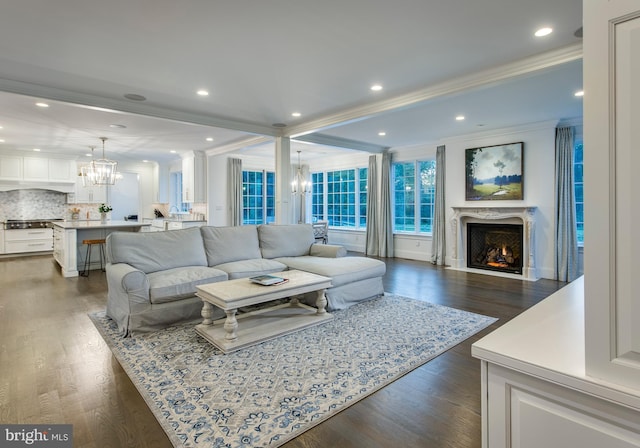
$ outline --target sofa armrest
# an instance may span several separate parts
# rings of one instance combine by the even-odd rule
[[[128,264],[124,263],[108,264],[106,269],[109,294],[109,300],[119,300],[126,299],[130,304],[150,304],[149,287],[149,281],[147,276],[143,271],[139,270]]]
[[[310,255],[315,256],[329,258],[336,258],[343,257],[347,255],[347,251],[344,247],[339,245],[319,244],[312,244],[310,250]]]
[[[125,263],[106,263],[106,273],[108,288],[108,292],[106,312],[107,316],[114,320],[123,336],[129,335],[130,315],[151,306],[149,296],[149,281],[145,273]]]

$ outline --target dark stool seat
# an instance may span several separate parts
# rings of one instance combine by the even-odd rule
[[[79,275],[87,277],[89,276],[92,247],[95,245],[99,245],[100,255],[100,266],[102,271],[105,271],[105,245],[106,239],[86,239],[82,241],[82,245],[87,245],[87,247],[84,266],[84,270]]]

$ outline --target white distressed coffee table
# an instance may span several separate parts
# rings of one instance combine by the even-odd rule
[[[270,274],[288,279],[288,282],[280,285],[265,286],[253,283],[247,278],[230,280],[197,286],[197,296],[203,300],[203,322],[195,327],[196,332],[220,349],[225,354],[286,334],[305,328],[330,321],[334,317],[326,311],[327,300],[324,293],[326,288],[331,287],[331,278],[296,270]],[[236,315],[239,308],[268,302],[292,296],[291,302]],[[317,292],[316,308],[300,303],[295,296],[311,292]],[[212,320],[213,305],[226,312],[226,319]]]

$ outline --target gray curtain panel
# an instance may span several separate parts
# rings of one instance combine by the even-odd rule
[[[232,226],[238,226],[242,225],[243,211],[243,196],[242,163],[242,159],[233,158],[229,158],[227,166],[228,187],[227,189],[229,218],[229,224]]]
[[[380,194],[380,220],[378,225],[379,245],[379,256],[384,257],[394,257],[393,230],[391,199],[391,155],[388,151],[384,151],[382,158],[381,189]]]
[[[367,196],[367,203],[366,238],[365,255],[378,256],[379,252],[378,218],[379,214],[378,205],[378,184],[377,161],[376,155],[370,155],[368,165],[368,170],[367,183],[368,187]]]
[[[445,209],[445,146],[437,146],[436,159],[435,197],[432,237],[432,250],[431,263],[437,265],[445,265],[446,248],[445,233],[446,230],[445,223],[446,216]]]
[[[555,239],[556,247],[555,278],[560,281],[570,282],[578,277],[578,254],[575,207],[573,160],[574,152],[574,128],[570,127],[556,128],[556,158],[555,165],[556,173],[555,177],[556,195],[556,232]]]

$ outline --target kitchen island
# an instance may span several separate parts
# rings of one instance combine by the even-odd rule
[[[54,243],[53,252],[54,258],[61,267],[61,272],[64,277],[77,277],[85,262],[86,247],[81,242],[86,239],[105,239],[107,235],[115,231],[122,231],[137,232],[151,226],[147,223],[140,223],[136,221],[111,221],[103,222],[99,220],[71,220],[71,221],[54,222]],[[92,251],[90,263],[90,269],[100,268],[100,251]]]

